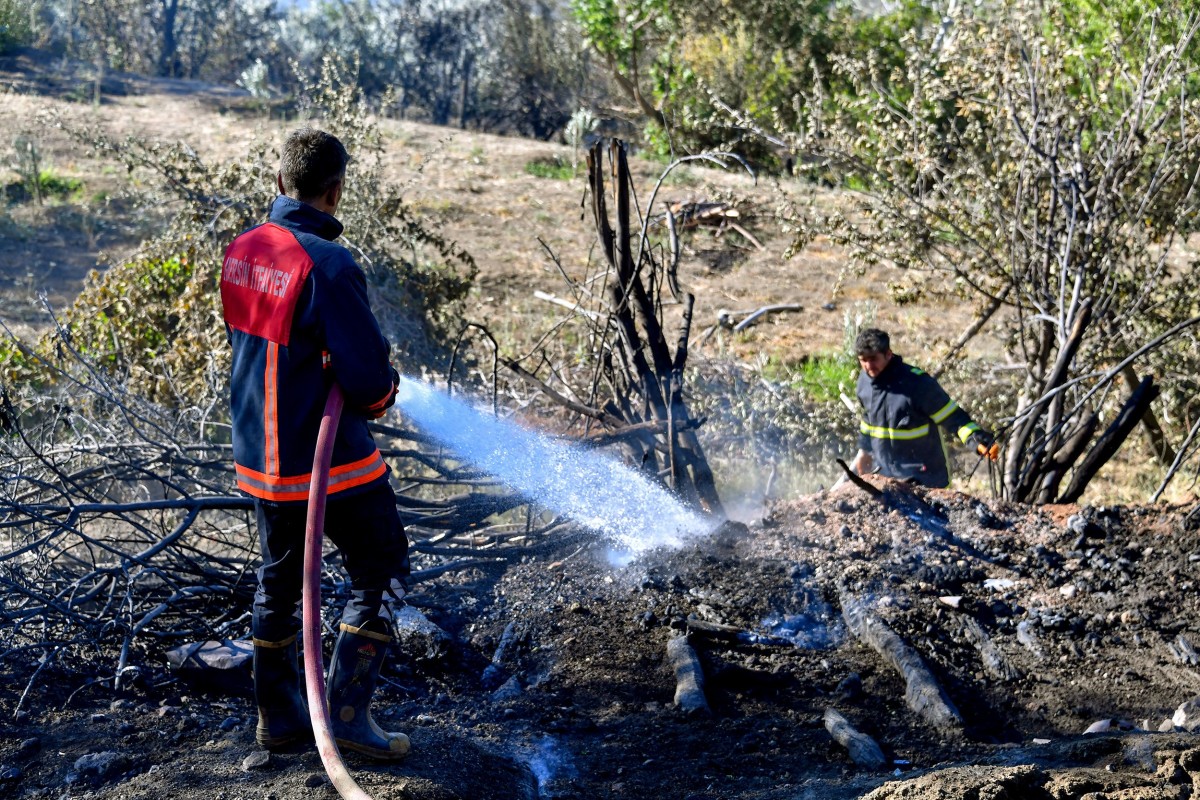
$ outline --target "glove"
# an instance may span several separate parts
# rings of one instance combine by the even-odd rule
[[[390,408],[395,404],[400,380],[400,376],[397,370],[393,365],[390,368],[393,390],[384,407],[386,409]]]
[[[976,450],[980,455],[988,458],[993,462],[998,460],[1000,450],[999,445],[995,443],[995,438],[990,432],[981,429],[971,434],[970,441],[976,445]]]
[[[994,443],[994,436],[989,432],[983,429],[980,429],[973,432],[970,437],[970,441],[977,446],[977,448],[981,447],[986,450]]]
[[[395,367],[390,367],[392,387],[391,392],[382,406],[378,406],[373,410],[366,412],[367,418],[374,420],[382,418],[391,407],[395,404],[400,377],[398,372]]]

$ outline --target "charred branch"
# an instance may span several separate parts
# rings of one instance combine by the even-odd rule
[[[571,294],[577,301],[569,303],[575,321],[585,326],[594,359],[588,385],[569,385],[567,372],[553,369],[553,359],[541,351],[537,368],[522,366],[522,359],[505,362],[510,371],[554,403],[589,422],[584,440],[594,444],[623,443],[633,464],[662,480],[684,500],[715,515],[723,515],[723,506],[715,488],[715,480],[695,431],[704,421],[691,416],[683,393],[695,298],[678,286],[678,238],[671,234],[669,263],[662,263],[655,247],[647,246],[647,221],[634,216],[633,184],[624,144],[616,140],[607,144],[598,143],[589,150],[587,162],[592,215],[604,263],[603,288],[595,291],[590,282],[573,284]],[[674,343],[667,341],[664,308],[680,307],[678,334]],[[587,296],[598,300],[597,308],[583,308]],[[590,424],[598,422],[608,430],[592,434]],[[549,365],[555,382],[538,374]],[[663,292],[668,290],[679,303],[664,302]]]
[[[843,715],[833,708],[826,708],[824,715],[824,724],[826,729],[836,742],[846,749],[852,761],[862,768],[872,770],[879,769],[886,765],[887,760],[877,742],[871,737],[858,731]]]
[[[235,494],[230,446],[205,438],[212,409],[162,408],[126,391],[120,379],[95,368],[65,343],[48,375],[4,393],[6,435],[0,438],[0,459],[5,465],[0,495],[0,663],[35,650],[45,663],[95,650],[112,654],[112,664],[100,666],[96,679],[112,687],[130,679],[149,650],[167,642],[217,640],[248,635],[258,555],[251,519],[252,499]],[[383,450],[415,473],[395,497],[412,543],[414,583],[456,571],[489,569],[524,556],[547,539],[564,535],[558,522],[545,524],[530,511],[525,524],[496,521],[496,516],[526,506],[528,501],[448,457],[422,434],[396,427],[375,424],[376,432],[405,444]],[[329,557],[321,579],[327,614],[345,599],[346,583],[334,558]],[[439,496],[420,496],[425,487],[435,488]]]
[[[761,634],[739,628],[735,626],[708,622],[690,616],[686,622],[689,637],[711,643],[736,646],[747,645],[758,645],[791,648],[795,646],[793,642],[785,638]]]
[[[710,715],[711,711],[704,690],[704,674],[698,655],[688,642],[686,636],[677,636],[668,640],[666,652],[667,662],[675,677],[676,687],[674,698],[675,705],[689,715]]]
[[[1151,378],[1146,377],[1132,393],[1111,425],[1097,440],[1076,471],[1070,484],[1059,500],[1065,503],[1072,503],[1077,501],[1092,478],[1108,461],[1116,452],[1142,418],[1153,400],[1157,398],[1159,390]]]
[[[1007,660],[976,619],[968,617],[964,621],[963,629],[967,639],[974,645],[979,653],[985,672],[994,679],[1004,682],[1010,682],[1021,678],[1021,672]]]
[[[847,480],[874,498],[882,500],[883,496],[883,492],[865,480],[851,469],[843,459],[839,458],[835,461],[842,469]]]
[[[961,715],[918,653],[870,609],[866,601],[851,594],[843,588],[839,595],[843,618],[852,634],[873,649],[900,674],[906,685],[905,700],[910,709],[932,726],[939,729],[960,729],[964,723]]]

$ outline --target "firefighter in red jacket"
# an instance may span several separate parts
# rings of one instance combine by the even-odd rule
[[[857,396],[863,408],[858,453],[851,467],[858,475],[868,474],[877,465],[881,474],[894,478],[909,479],[931,487],[945,488],[950,481],[944,448],[938,428],[942,426],[953,432],[963,444],[972,444],[994,461],[998,454],[993,435],[973,421],[964,409],[951,399],[934,378],[892,352],[888,333],[870,327],[860,332],[855,343],[857,356],[862,369],[857,382]]]
[[[268,221],[241,234],[225,251],[220,287],[225,321],[232,350],[231,393],[234,455],[238,487],[254,499],[262,559],[253,611],[254,683],[258,711],[257,742],[274,750],[312,737],[301,688],[297,647],[307,500],[319,424],[330,385],[339,384],[347,401],[337,429],[329,478],[325,532],[338,547],[351,583],[351,597],[343,612],[327,683],[333,732],[338,745],[381,759],[401,759],[410,749],[407,735],[380,730],[370,716],[369,705],[392,632],[382,608],[384,592],[408,571],[408,546],[388,480],[388,469],[366,425],[393,404],[399,378],[389,362],[389,347],[369,306],[365,278],[347,249],[335,243],[344,228],[334,215],[340,200],[349,156],[337,137],[306,127],[290,134],[284,145],[277,181],[280,194],[271,206]]]

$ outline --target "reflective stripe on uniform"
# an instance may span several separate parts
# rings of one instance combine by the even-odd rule
[[[864,422],[860,422],[860,432],[873,438],[895,440],[911,440],[921,438],[929,434],[930,429],[928,425],[924,425],[910,429],[899,429],[871,426]]]
[[[944,407],[931,415],[931,419],[936,423],[940,424],[956,410],[959,408],[958,404],[952,398]]]
[[[958,437],[963,444],[966,444],[972,433],[981,430],[980,426],[973,422],[971,422],[959,428],[957,432]]]
[[[264,468],[267,475],[279,475],[280,469],[278,447],[278,343],[271,341],[267,341],[264,377],[264,418],[263,422],[264,438]]]
[[[339,625],[339,630],[344,631],[356,635],[386,643],[390,643],[393,639],[390,635],[369,630],[364,626],[360,627],[356,627],[343,622]]]
[[[372,412],[381,411],[386,407],[388,400],[392,398],[397,388],[394,383],[389,382],[389,389],[385,395],[378,401],[366,407],[366,412]]]
[[[261,499],[279,501],[301,501],[307,499],[311,482],[311,473],[286,477],[273,476],[262,473],[239,464],[235,464],[238,488],[250,495]],[[387,468],[377,448],[372,454],[358,461],[331,468],[327,492],[332,494],[368,483],[384,474]]]
[[[284,648],[296,641],[298,637],[295,634],[280,641],[270,641],[257,638],[252,638],[252,644],[256,647],[271,649],[279,649]]]

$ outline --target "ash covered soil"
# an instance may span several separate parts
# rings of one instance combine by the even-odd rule
[[[1180,706],[1200,695],[1200,535],[1183,507],[1018,507],[882,482],[880,499],[851,486],[775,505],[744,527],[729,525],[680,549],[649,553],[620,568],[610,564],[602,544],[582,535],[564,536],[521,559],[420,584],[410,603],[441,631],[409,632],[391,655],[376,705],[381,725],[410,732],[414,753],[399,765],[377,766],[349,756],[351,770],[368,794],[380,798],[853,798],[1187,798],[1200,795],[1200,748],[1196,712]],[[295,800],[336,796],[311,746],[263,759],[253,741],[254,711],[249,697],[200,688],[153,664],[120,693],[63,664],[33,664],[0,682],[0,796],[7,798],[142,798]],[[842,608],[859,603],[919,654],[962,718],[938,725],[907,706],[902,674],[849,629]],[[676,677],[666,657],[668,641],[686,634],[702,665],[709,713],[675,707]],[[824,727],[829,707],[879,743],[887,762],[874,770],[857,765]],[[95,663],[109,665],[112,654],[98,650]]]

